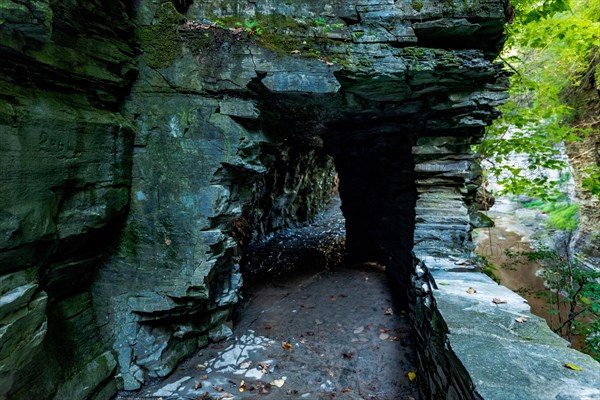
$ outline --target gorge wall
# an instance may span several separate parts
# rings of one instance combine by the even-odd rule
[[[507,6],[502,0],[444,1],[349,0],[345,1],[204,1],[13,0],[0,2],[0,166],[0,282],[0,398],[109,399],[118,387],[133,390],[149,379],[165,376],[184,358],[208,342],[229,335],[230,317],[242,284],[239,262],[245,244],[270,232],[312,218],[334,189],[336,172],[347,226],[347,247],[355,258],[386,262],[399,297],[428,308],[432,303],[413,289],[423,274],[414,276],[413,245],[421,258],[442,250],[462,254],[469,253],[473,202],[480,172],[469,150],[498,113],[493,108],[506,99],[506,80],[500,66],[492,62],[501,44]],[[457,386],[434,371],[435,396],[444,397]],[[423,377],[436,361],[434,350],[422,353]],[[446,333],[423,327],[422,346],[428,347],[427,331],[441,337]],[[426,325],[430,319],[417,307],[415,320]],[[474,393],[467,373],[463,393]]]

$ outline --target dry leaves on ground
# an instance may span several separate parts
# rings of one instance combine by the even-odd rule
[[[265,362],[260,362],[262,363],[258,363],[258,365],[261,369],[261,373],[263,374],[267,374],[270,366],[270,364]]]
[[[281,388],[284,384],[286,382],[282,379],[276,379],[271,382],[271,385]]]
[[[415,373],[411,371],[407,373],[408,380],[412,382],[415,378],[416,380],[416,373]]]
[[[287,342],[282,342],[281,345],[284,350],[290,350],[294,347],[293,346],[291,343]]]

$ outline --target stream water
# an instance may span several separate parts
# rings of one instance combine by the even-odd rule
[[[476,235],[476,253],[482,256],[495,267],[493,271],[494,277],[503,285],[516,292],[526,299],[531,308],[532,313],[545,319],[552,330],[559,327],[559,318],[555,311],[557,307],[548,300],[556,295],[549,291],[540,273],[542,266],[539,261],[529,261],[523,258],[513,259],[507,256],[505,250],[509,250],[515,253],[532,251],[532,240],[544,227],[545,221],[540,212],[536,210],[523,208],[508,199],[500,199],[487,214],[495,222],[495,227],[479,229]],[[575,336],[572,344],[574,348],[581,350],[585,339],[580,336]],[[562,307],[561,316],[564,321],[568,313],[566,309]]]

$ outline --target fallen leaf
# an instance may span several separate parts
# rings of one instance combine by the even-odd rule
[[[293,50],[292,49],[291,54],[300,54],[300,50],[295,49],[297,50]]]
[[[474,289],[475,288],[470,287],[465,291],[469,294],[473,294],[478,292]]]
[[[495,304],[506,304],[507,302],[506,300],[502,300],[498,298],[493,298],[492,301]]]
[[[515,321],[519,323],[522,323],[527,322],[527,318],[523,316],[521,316],[515,319]]]
[[[393,310],[390,306],[390,308],[387,308],[384,313],[386,315],[393,315]]]
[[[270,364],[265,362],[261,362],[263,363],[258,363],[258,364],[261,368],[261,372],[264,374],[266,374],[268,371],[269,366],[270,368]]]
[[[199,379],[204,380],[208,379],[208,376],[206,375],[201,375],[199,378]]]
[[[242,392],[247,388],[244,380],[243,379],[240,383],[239,387],[239,391]]]
[[[411,371],[410,373],[409,371],[407,375],[409,380],[410,381],[412,382],[415,378],[416,380],[416,373],[415,373]]]
[[[198,381],[195,381],[194,386],[194,390],[198,390],[198,389],[202,388],[202,383]]]
[[[437,282],[437,285],[445,286],[449,286],[451,284],[444,282]]]
[[[570,363],[567,363],[563,366],[569,369],[577,371],[581,371],[583,369],[575,365]]]
[[[345,388],[341,389],[342,394],[343,393],[347,393],[352,391],[352,389],[348,388]]]
[[[284,384],[286,382],[282,379],[276,379],[271,382],[271,385],[281,388]]]
[[[291,350],[293,348],[292,344],[291,344],[288,342],[282,342],[281,345],[284,350]]]

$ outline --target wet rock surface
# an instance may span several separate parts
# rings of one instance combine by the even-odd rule
[[[228,393],[239,399],[360,399],[397,400],[418,398],[417,381],[410,382],[407,373],[416,371],[412,363],[415,349],[409,336],[410,328],[405,311],[395,307],[383,266],[375,263],[340,265],[344,231],[338,202],[333,202],[328,212],[319,215],[314,224],[281,232],[253,247],[246,273],[254,275],[253,282],[244,293],[244,300],[239,304],[232,339],[211,344],[180,366],[165,380],[151,384],[134,393],[122,393],[117,398],[122,400],[151,398],[176,399],[219,399]],[[283,264],[276,275],[263,275],[265,263],[260,254],[271,255],[267,265]],[[255,263],[259,271],[248,269]]]

